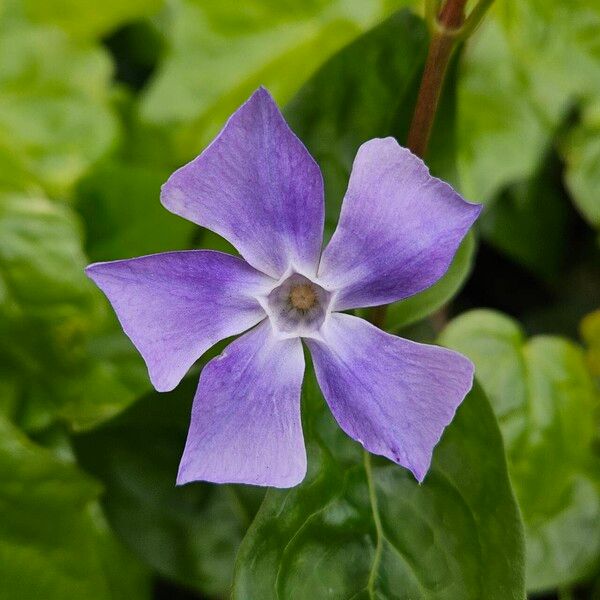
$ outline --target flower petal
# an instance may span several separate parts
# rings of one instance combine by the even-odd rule
[[[205,480],[217,483],[243,483],[279,487],[290,487],[299,483],[304,477],[306,470],[306,457],[300,417],[300,394],[304,368],[304,360],[300,338],[279,340],[273,335],[271,325],[265,321],[229,345],[220,356],[210,361],[203,369],[193,406],[191,424],[177,479],[178,484],[199,480]]]
[[[253,295],[263,293],[274,281],[251,267],[240,258],[214,251],[184,251],[151,255],[138,258],[93,264],[86,269],[88,275],[108,297],[124,330],[142,355],[147,364],[151,381],[158,391],[168,391],[175,387],[195,361],[209,348],[221,339],[243,332],[265,318],[265,313]]]
[[[322,330],[323,340],[307,339],[315,367],[317,378],[325,398],[342,429],[351,437],[357,440],[370,452],[384,456],[411,470],[417,480],[422,481],[430,465],[433,449],[438,442],[444,429],[451,421],[457,408],[472,386],[473,364],[460,354],[440,347],[420,344],[385,333],[364,320],[345,314],[333,313]]]
[[[392,138],[370,140],[360,147],[354,162],[337,229],[323,254],[319,270],[319,278],[325,287],[339,290],[333,309],[338,311],[388,303],[408,297],[431,286],[446,272],[461,241],[481,210],[481,206],[466,202],[447,184],[431,176],[425,164],[407,149],[402,147]]]
[[[264,88],[260,88],[232,115],[219,135],[198,157],[174,173],[162,187],[161,202],[172,212],[216,232],[231,242],[252,266],[276,278],[281,277],[292,263],[300,270],[311,276],[315,276],[322,242],[324,215],[323,184],[319,168],[304,146],[288,126],[273,99]]]

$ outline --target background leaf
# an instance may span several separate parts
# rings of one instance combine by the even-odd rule
[[[175,0],[160,24],[170,49],[145,94],[141,106],[141,115],[145,122],[171,127],[177,140],[176,148],[181,162],[190,159],[215,135],[229,115],[261,84],[267,86],[280,103],[285,103],[306,78],[328,57],[374,23],[389,14],[407,0],[336,0],[330,1],[316,0],[300,3],[283,3],[270,0],[252,0],[242,12],[216,1]]]
[[[167,394],[149,394],[116,420],[76,440],[76,447],[83,465],[104,482],[107,492],[104,502],[107,517],[117,534],[138,556],[164,576],[213,596],[225,596],[229,590],[234,558],[239,544],[257,509],[265,490],[248,486],[218,485],[196,483],[183,487],[175,487],[175,478],[185,440],[197,378],[192,377],[179,386],[178,391]]]
[[[524,518],[527,546],[527,588],[533,591],[566,585],[587,575],[600,559],[600,464],[593,452],[598,397],[580,349],[567,340],[555,337],[541,336],[526,340],[521,327],[513,320],[497,312],[480,310],[466,313],[451,322],[442,334],[441,342],[471,357],[498,417],[505,441],[511,476]]]
[[[83,270],[87,262],[83,253],[80,226],[75,214],[67,207],[53,203],[45,198],[6,193],[0,196],[0,370],[10,389],[10,399],[3,400],[5,415],[28,431],[44,429],[57,419],[67,420],[73,428],[85,428],[113,415],[137,397],[137,393],[148,386],[145,371],[140,379],[141,361],[117,327],[115,318],[109,313],[101,295],[86,278]],[[116,344],[107,343],[115,331],[118,336]],[[94,345],[94,340],[102,340],[102,344]]]
[[[73,184],[91,164],[105,154],[115,142],[118,132],[118,125],[109,104],[109,85],[112,72],[112,64],[107,54],[100,47],[72,41],[59,29],[32,26],[0,15],[0,136],[0,146],[5,146],[22,161],[25,169],[53,195],[67,195]],[[8,167],[2,162],[0,172]]]
[[[64,600],[68,598],[87,598],[91,600],[142,600],[149,597],[149,586],[144,572],[112,537],[96,502],[100,490],[97,484],[68,461],[55,456],[52,452],[34,444],[0,415],[0,508],[2,515],[0,523],[0,599],[5,600],[34,600],[42,597],[47,600]]]
[[[42,2],[35,0],[24,0],[24,7],[27,18],[34,22],[54,25],[78,37],[96,37],[105,34],[125,22],[156,13],[163,4],[163,0],[129,0],[125,2],[118,0],[106,0],[100,3],[89,0],[46,0]]]

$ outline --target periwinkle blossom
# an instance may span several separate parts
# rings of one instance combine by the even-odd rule
[[[161,201],[168,210],[220,235],[233,244],[243,258],[210,250],[178,251],[90,265],[86,272],[108,297],[124,329],[146,361],[152,383],[158,391],[172,391],[195,361],[218,340],[243,333],[203,368],[193,406],[190,427],[176,483],[199,480],[291,487],[303,480],[307,462],[300,417],[300,394],[305,366],[301,339],[310,351],[321,391],[340,427],[372,453],[382,455],[409,469],[420,482],[430,466],[433,449],[472,385],[473,367],[468,359],[448,349],[418,343],[387,334],[366,321],[344,311],[396,302],[428,288],[445,273],[460,243],[480,211],[480,206],[466,202],[447,184],[431,176],[423,162],[391,138],[369,140],[358,149],[337,228],[323,252],[324,196],[321,171],[304,146],[291,130],[268,92],[261,87],[232,115],[218,136],[198,157],[175,172],[162,187]]]

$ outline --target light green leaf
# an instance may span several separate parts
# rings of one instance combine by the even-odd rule
[[[0,416],[0,554],[0,600],[64,600],[68,598],[85,598],[91,600],[142,600],[149,597],[149,586],[144,573],[112,536],[96,501],[100,490],[96,483],[77,469],[72,463],[33,443]]]
[[[0,20],[0,127],[0,146],[9,148],[27,171],[53,195],[64,195],[91,164],[108,151],[117,137],[117,123],[109,105],[109,85],[112,74],[112,66],[108,56],[100,47],[74,42],[57,29],[27,26],[19,22]],[[0,154],[0,171],[9,168]]]
[[[175,393],[149,395],[113,422],[76,439],[76,447],[83,464],[105,483],[107,491],[105,506],[108,518],[118,534],[142,559],[164,576],[213,596],[225,596],[230,588],[234,557],[240,542],[264,494],[263,489],[240,486],[196,484],[175,488],[175,479],[190,417],[191,403],[197,383],[195,376],[183,382]]]
[[[163,0],[106,0],[100,3],[93,0],[45,0],[41,2],[37,0],[24,0],[25,14],[33,22],[58,26],[65,31],[78,37],[98,37],[107,33],[126,22],[156,13],[163,4]]]
[[[457,110],[458,154],[457,158],[461,189],[470,200],[476,202],[488,202],[509,182],[525,179],[537,170],[542,153],[549,141],[550,133],[548,126],[538,114],[529,97],[526,81],[520,74],[518,64],[513,57],[505,33],[495,19],[492,13],[485,21],[475,37],[469,40],[463,55],[458,81],[458,105]]]
[[[592,451],[598,398],[581,350],[575,345],[563,338],[540,336],[527,340],[519,326],[514,320],[493,311],[477,310],[463,315],[451,322],[441,336],[443,343],[466,354],[475,362],[477,375],[492,402],[505,440],[511,476],[524,518],[527,546],[527,586],[532,592],[565,585],[584,577],[600,558],[600,469]]]
[[[510,489],[500,434],[492,412],[482,391],[477,387],[468,395],[434,454],[433,466],[422,486],[404,469],[380,458],[361,459],[360,446],[348,439],[325,411],[313,376],[305,384],[305,426],[309,444],[309,474],[301,485],[290,490],[270,490],[238,553],[233,599],[301,599],[326,598],[382,599],[521,600],[523,596],[522,532],[518,512]]]
[[[73,428],[85,428],[111,416],[135,399],[148,386],[145,374],[140,375],[140,359],[133,353],[131,345],[119,333],[120,346],[106,344],[106,340],[118,327],[102,296],[85,276],[83,270],[87,262],[82,250],[81,232],[76,216],[68,207],[53,203],[42,197],[32,197],[19,194],[2,194],[0,198],[0,374],[10,382],[12,400],[3,402],[4,414],[29,431],[42,429],[57,419],[65,419]],[[93,343],[102,338],[103,344]]]
[[[176,135],[179,139],[179,153],[183,161],[198,152],[215,134],[230,114],[261,84],[269,88],[279,103],[285,103],[318,66],[338,49],[408,0],[315,0],[299,3],[283,3],[270,0],[252,0],[242,12],[237,5],[213,0],[177,0],[171,3],[161,23],[170,49],[142,101],[141,112],[143,119],[149,122],[177,128]]]

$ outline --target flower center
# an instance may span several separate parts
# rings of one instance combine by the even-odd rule
[[[305,283],[292,286],[289,297],[289,300],[293,307],[301,311],[306,311],[312,308],[315,304],[317,300],[317,296],[314,287],[310,284]]]
[[[282,282],[270,292],[266,299],[266,304],[265,308],[275,329],[284,337],[305,336],[315,332],[320,328],[324,321],[326,316],[331,294],[322,287],[300,274],[294,273]]]

